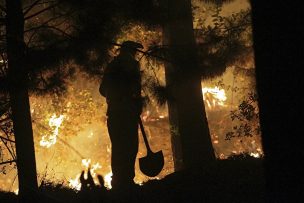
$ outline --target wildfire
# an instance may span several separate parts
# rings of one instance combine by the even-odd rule
[[[17,196],[19,193],[19,189],[17,189],[13,191]]]
[[[249,155],[256,158],[259,158],[263,156],[263,152],[261,148],[257,147],[255,152],[251,152]],[[252,144],[255,144],[255,141],[252,141]]]
[[[99,183],[97,179],[96,178],[96,174],[97,176],[96,170],[101,169],[102,167],[98,162],[94,164],[91,164],[91,159],[82,159],[82,166],[83,166],[85,171],[84,176],[85,179],[89,178],[88,177],[88,171],[90,171],[90,173],[92,176],[95,184],[98,185]],[[81,184],[80,179],[81,173],[78,173],[75,178],[69,180],[69,187],[78,191],[81,189]],[[111,172],[103,176],[104,180],[104,186],[109,189],[113,188],[112,187],[111,184],[112,176],[112,172]]]
[[[96,173],[95,171],[101,168],[102,168],[100,164],[98,162],[92,165],[91,164],[91,159],[82,159],[82,164],[85,168],[86,172],[90,169],[90,172],[93,177],[96,177]],[[87,178],[87,172],[86,174],[85,172],[85,178]]]
[[[104,176],[105,186],[106,187],[109,189],[113,188],[112,187],[111,183],[112,179],[112,177],[113,173],[111,172],[109,173]]]
[[[204,99],[207,104],[208,108],[213,108],[218,105],[222,106],[226,105],[224,103],[227,99],[224,89],[220,89],[220,88],[216,86],[217,87],[212,88],[206,87],[202,88],[202,92],[204,97]]]
[[[61,116],[57,117],[56,114],[53,114],[49,121],[49,125],[52,130],[52,134],[50,135],[43,135],[41,140],[40,141],[40,146],[42,146],[48,148],[55,144],[57,141],[57,137],[59,133],[59,129],[62,123],[65,116],[63,115],[59,115]]]
[[[80,191],[81,187],[81,184],[79,178],[80,178],[80,174],[78,174],[74,179],[70,179],[69,182],[69,187],[75,190]]]
[[[258,153],[251,152],[250,155],[251,156],[256,158],[260,158],[261,155]]]

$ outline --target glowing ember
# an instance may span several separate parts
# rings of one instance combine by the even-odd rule
[[[43,135],[41,140],[40,142],[40,146],[46,147],[48,148],[55,144],[57,140],[57,137],[59,132],[59,128],[61,125],[63,121],[64,117],[64,115],[60,115],[58,118],[55,113],[49,120],[49,125],[52,130],[52,134],[50,135]]]
[[[209,108],[212,108],[216,106],[217,105],[224,106],[224,101],[228,100],[227,99],[224,89],[219,89],[217,86],[213,88],[207,88],[209,87],[202,88],[202,92],[204,96],[204,99],[207,104]]]

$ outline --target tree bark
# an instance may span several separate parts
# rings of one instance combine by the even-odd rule
[[[22,8],[22,0],[6,0],[7,18],[6,30],[7,40],[8,73],[9,81],[9,91],[12,114],[13,125],[16,145],[18,178],[19,186],[19,195],[22,201],[26,201],[35,196],[38,188],[37,183],[36,168],[34,147],[32,125],[31,121],[30,108],[27,85],[28,81],[25,60],[24,28],[24,22]]]
[[[201,82],[201,78],[199,71],[196,46],[193,29],[192,13],[191,4],[191,0],[167,0],[168,20],[163,26],[164,41],[170,48],[170,56],[171,63],[165,64],[166,76],[166,81],[170,96],[172,97],[169,101],[169,113],[171,126],[176,126],[177,132],[172,141],[174,155],[177,159],[175,162],[180,169],[180,158],[182,158],[184,167],[191,168],[199,165],[203,165],[210,161],[215,160],[215,156],[210,136],[207,118],[203,101]],[[180,145],[179,142],[178,136],[180,139]]]

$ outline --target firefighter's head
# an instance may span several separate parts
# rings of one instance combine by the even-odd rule
[[[127,53],[133,56],[134,57],[136,53],[139,49],[143,49],[144,48],[142,44],[132,41],[127,41],[123,42],[121,46],[120,53],[123,54]]]

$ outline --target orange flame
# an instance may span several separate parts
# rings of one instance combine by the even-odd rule
[[[57,117],[56,114],[53,114],[49,121],[49,125],[52,130],[52,134],[50,135],[43,135],[41,140],[40,141],[40,146],[42,146],[48,148],[55,144],[57,141],[57,137],[59,133],[59,129],[62,123],[65,116],[63,115],[59,115],[61,116]]]
[[[101,169],[102,167],[97,161],[95,164],[91,164],[91,159],[82,159],[82,166],[85,167],[84,179],[88,177],[88,171],[90,168],[90,172],[92,176],[94,178],[94,182],[97,186],[99,184],[98,180],[96,178],[96,170]],[[68,182],[69,182],[69,187],[70,187],[75,190],[80,191],[81,187],[81,184],[80,179],[81,173],[78,173],[74,179],[71,178]],[[104,176],[104,185],[107,189],[111,189],[112,188],[111,184],[112,178],[112,172],[110,172],[105,175]]]
[[[218,105],[220,106],[224,106],[225,105],[224,103],[227,99],[226,94],[224,89],[221,89],[217,86],[213,88],[207,87],[202,88],[202,92],[204,97],[204,99],[207,104],[208,108],[213,108]]]

